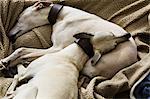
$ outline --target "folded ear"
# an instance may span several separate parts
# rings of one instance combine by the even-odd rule
[[[47,7],[51,5],[52,3],[53,5],[53,2],[48,0],[40,0],[40,4],[41,3],[45,6],[43,7]]]
[[[72,36],[75,37],[76,39],[80,39],[83,38],[81,39],[85,38],[83,39],[87,38],[88,39],[94,36],[94,35],[84,32],[80,32],[82,33],[79,33]]]
[[[52,2],[44,1],[39,1],[37,2],[32,6],[36,8],[36,10],[39,10],[46,7],[51,6],[49,5],[53,3]]]

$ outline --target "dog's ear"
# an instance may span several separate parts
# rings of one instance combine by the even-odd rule
[[[80,32],[82,33],[79,33],[72,36],[75,37],[77,39],[83,39],[87,38],[88,39],[94,36],[94,35],[84,32]]]
[[[36,10],[39,10],[46,7],[51,6],[49,5],[53,3],[52,2],[44,1],[39,1],[37,2],[32,6],[36,8]]]
[[[40,3],[41,3],[45,6],[43,7],[48,7],[52,4],[54,3],[51,1],[49,1],[45,0],[47,1],[41,0]]]

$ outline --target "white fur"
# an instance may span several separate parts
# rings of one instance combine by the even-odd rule
[[[16,89],[15,93],[15,97],[12,99],[24,99],[25,95],[29,97],[25,99],[68,99],[77,99],[78,95],[78,91],[77,84],[78,80],[79,72],[83,67],[85,63],[88,59],[88,57],[78,45],[74,44],[72,44],[59,52],[50,54],[47,54],[37,59],[30,64],[27,69],[25,73],[19,80],[23,80],[29,77],[33,77],[29,82],[23,85]],[[78,55],[76,54],[79,53]],[[34,98],[33,96],[34,94]]]
[[[48,53],[45,55],[35,60],[27,67],[26,72],[23,73],[25,74],[22,74],[18,81],[22,81],[26,79],[31,78],[28,83],[22,85],[15,90],[13,94],[12,92],[13,99],[26,99],[24,98],[31,99],[74,99],[78,99],[78,89],[77,84],[79,75],[79,71],[81,71],[84,65],[88,59],[88,58],[87,54],[76,44],[74,43],[72,44],[60,51],[55,53]],[[93,36],[92,44],[95,44],[95,39]],[[97,45],[98,47],[100,43],[96,43]],[[100,39],[101,39],[100,35],[99,38]]]
[[[68,93],[68,91],[75,95],[73,89],[69,89],[72,88],[68,86],[68,84],[76,84],[77,82],[78,74],[79,70],[81,70],[83,65],[84,65],[84,60],[81,59],[83,58],[82,54],[78,56],[78,51],[72,52],[73,50],[73,46],[69,44],[72,44],[74,40],[73,35],[76,34],[80,32],[85,32],[90,33],[94,35],[93,39],[91,40],[95,51],[102,52],[108,51],[116,47],[117,43],[115,42],[121,41],[123,40],[122,36],[126,34],[127,32],[119,26],[113,23],[107,21],[97,16],[71,7],[65,6],[64,6],[62,10],[60,12],[57,21],[53,26],[53,30],[52,37],[53,46],[51,48],[47,49],[22,48],[17,50],[12,54],[6,58],[1,61],[6,62],[10,62],[12,66],[22,61],[26,61],[27,58],[34,58],[41,57],[36,60],[32,62],[29,66],[25,75],[22,79],[26,79],[25,78],[30,76],[34,76],[34,77],[30,82],[29,80],[29,84],[33,84],[33,88],[27,90],[41,91],[39,95],[37,95],[40,99],[44,99],[44,98],[40,98],[44,96],[45,96],[45,98],[46,99],[48,95],[47,91],[48,93],[50,90],[53,94],[54,91],[60,92],[58,91],[64,92]],[[10,32],[10,34],[13,34],[19,31],[21,32],[21,34],[26,32],[35,27],[47,24],[49,23],[47,19],[48,14],[50,9],[50,7],[48,7],[41,9],[37,11],[36,8],[38,6],[32,6],[28,8],[21,14],[21,15],[18,21],[18,22]],[[125,45],[130,49],[128,53],[131,53],[129,56],[133,56],[134,57],[132,61],[129,63],[136,61],[136,49],[135,44],[132,38],[131,37],[129,42],[132,46]],[[90,75],[91,77],[95,76],[94,73],[99,73],[99,69],[96,69],[92,74],[90,73],[94,70],[89,68],[88,69],[88,65],[84,72],[86,75]],[[76,62],[76,64],[80,64],[80,62],[69,57],[64,54],[71,55],[72,55],[76,58],[77,57],[82,63],[83,61],[82,65],[78,65],[72,64],[71,60],[72,61]],[[54,84],[50,81],[56,81],[54,80],[58,80],[60,91],[57,86],[53,86],[49,87],[48,86]],[[22,90],[27,87],[21,87],[20,91],[16,91],[18,92],[18,97],[21,97]],[[66,47],[70,50],[63,49],[65,50],[59,51],[69,45],[72,46],[72,47]],[[58,93],[58,98],[55,97],[54,99],[62,99],[61,94],[59,95]],[[66,99],[73,99],[71,98],[69,97],[73,97],[67,95]],[[63,76],[55,76],[56,74],[60,75],[61,72]],[[66,88],[67,85],[67,90],[65,92],[63,88]],[[53,52],[58,52],[54,54],[49,54]],[[90,63],[92,59],[87,62],[87,64]],[[80,69],[76,69],[77,66],[79,66]],[[46,88],[46,92],[42,88]],[[68,72],[71,75],[67,75]],[[70,68],[71,67],[72,68],[68,70],[69,67]],[[76,87],[74,86],[74,87],[76,91]],[[21,98],[16,98],[19,99],[23,99]],[[133,53],[133,49],[135,53]],[[68,71],[66,71],[67,68]],[[25,86],[27,85],[22,85]]]
[[[56,52],[62,49],[72,43],[73,43],[74,40],[73,35],[78,33],[81,32],[85,32],[90,33],[97,36],[94,37],[103,36],[103,38],[102,39],[98,39],[96,43],[102,42],[100,46],[101,46],[102,49],[103,45],[105,47],[110,45],[113,45],[113,47],[114,47],[118,44],[114,44],[114,45],[112,43],[113,38],[121,36],[126,34],[127,32],[119,26],[113,23],[107,21],[95,15],[87,13],[87,12],[81,10],[66,6],[64,6],[62,10],[61,10],[57,19],[57,21],[53,26],[53,31],[51,39],[53,43],[53,46],[47,50],[31,49],[25,50],[28,48],[21,48],[24,49],[18,52],[19,53],[23,53],[23,55],[21,54],[18,56],[14,58],[16,62],[12,61],[11,66],[13,63],[15,64],[19,63],[18,62],[23,60],[23,58],[28,59],[26,58],[32,57],[36,58],[41,56],[45,54],[46,53],[52,52]],[[36,9],[40,6],[41,7],[41,3],[38,3],[28,8],[21,14],[19,19],[17,23],[12,29],[9,34],[14,34],[20,31],[19,34],[22,34],[30,30],[35,27],[47,24],[49,24],[49,23],[47,19],[48,15],[49,12],[51,7],[42,8],[43,9],[38,10]],[[131,55],[136,57],[136,46],[132,46],[133,50],[135,51],[134,55]],[[3,60],[3,61],[7,62],[11,60],[12,60],[9,56],[8,58]],[[132,45],[136,45],[135,44],[132,38],[130,38],[130,43],[132,43]],[[99,53],[100,52],[104,52],[105,50],[106,49],[101,50],[97,49]],[[107,43],[107,44],[104,43],[108,42]]]
[[[87,13],[87,12],[81,10],[66,6],[65,5],[61,11],[60,11],[56,24],[53,25],[53,29],[52,38],[53,45],[51,48],[47,49],[39,49],[27,48],[23,48],[16,50],[13,54],[6,58],[1,61],[6,62],[10,62],[12,66],[18,64],[18,63],[28,59],[35,59],[47,53],[52,52],[56,52],[62,49],[70,44],[74,41],[73,35],[80,32],[86,32],[91,33],[95,35],[95,37],[99,37],[99,36],[103,37],[102,39],[98,39],[96,43],[102,42],[100,46],[102,46],[100,50],[98,49],[97,48],[98,52],[103,52],[107,49],[102,49],[103,48],[109,47],[110,45],[114,46],[112,48],[116,46],[116,44],[113,45],[112,42],[114,43],[113,38],[118,37],[127,33],[126,31],[119,26],[113,23],[107,21],[95,15]],[[47,24],[49,24],[48,20],[47,19],[49,11],[52,7],[41,8],[43,9],[37,10],[37,9],[41,3],[38,3],[28,8],[21,14],[17,23],[12,29],[9,34],[13,34],[18,32],[19,30],[21,34],[26,32],[35,27]],[[114,67],[111,74],[112,74],[116,73],[114,72],[113,71],[117,71],[126,66],[129,65],[137,60],[137,52],[135,44],[133,39],[131,37],[129,42],[128,40],[128,44],[123,44],[119,46],[121,46],[116,56],[118,56],[120,52],[124,53],[128,53],[129,57],[123,57],[125,56],[119,57],[122,59],[119,63],[114,65]],[[100,62],[94,67],[91,66],[91,60],[88,61],[86,68],[83,73],[87,75],[91,75],[91,77],[95,76],[97,76],[93,74],[99,74],[99,69],[94,68],[96,67],[102,67],[108,68],[112,67],[111,62],[108,61],[109,64],[103,64]],[[109,54],[106,56],[112,57],[115,61],[115,56],[113,57],[114,54]],[[121,67],[117,64],[126,64],[122,66]],[[127,64],[125,61],[122,60],[127,60],[128,62]],[[125,47],[128,49],[123,49],[123,47]],[[109,58],[105,58],[106,61]],[[108,74],[111,71],[107,71]]]

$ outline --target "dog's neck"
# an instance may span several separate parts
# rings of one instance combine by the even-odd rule
[[[67,18],[71,16],[69,15],[72,15],[72,13],[76,14],[74,15],[81,14],[77,12],[80,12],[75,10],[79,10],[68,6],[64,6],[57,4],[51,4],[50,6],[50,10],[49,10],[48,11],[48,20],[50,20],[49,23],[53,22],[52,23],[52,25],[54,25],[56,21],[61,21],[65,19],[63,18]],[[52,15],[54,14],[50,12],[55,12],[55,16]],[[48,6],[48,10],[49,8]]]
[[[51,4],[50,6],[51,8],[48,15],[48,20],[52,26],[53,25],[56,23],[57,18],[59,14],[59,13],[63,7],[63,5],[55,4]]]
[[[66,56],[64,57],[69,59],[68,60],[74,64],[79,71],[81,71],[84,65],[89,58],[88,56],[83,50],[80,46],[75,43],[72,44],[60,51],[60,54],[61,52],[63,56]]]

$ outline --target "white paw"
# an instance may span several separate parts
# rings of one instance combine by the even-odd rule
[[[1,59],[0,62],[0,70],[6,69],[6,66],[5,66],[3,61]]]

